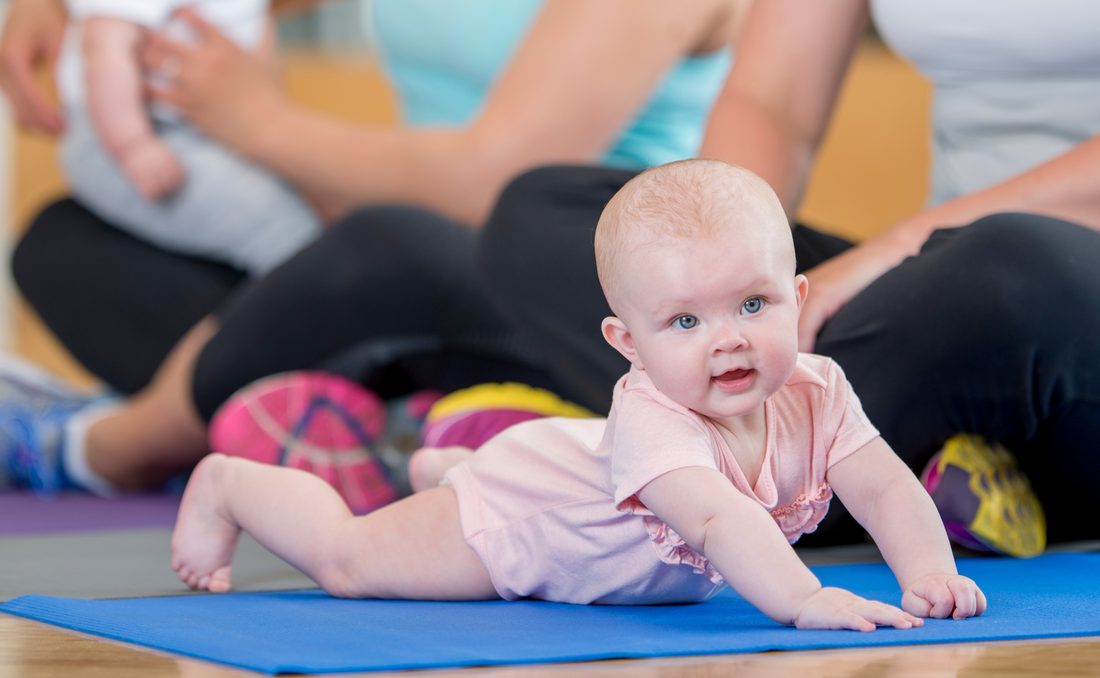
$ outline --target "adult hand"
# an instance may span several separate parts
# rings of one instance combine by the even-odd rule
[[[810,629],[833,630],[850,629],[864,632],[874,631],[877,626],[891,626],[898,629],[907,629],[924,625],[922,620],[898,608],[881,602],[865,599],[846,590],[825,586],[812,595],[804,602],[795,619],[795,626],[800,629]]]
[[[52,68],[60,50],[66,26],[66,15],[63,5],[57,0],[14,0],[9,8],[0,42],[0,86],[7,95],[19,124],[27,128],[57,134],[63,131],[64,125],[63,119],[56,107],[50,103],[35,74],[36,67],[44,63]]]
[[[922,577],[909,585],[903,595],[902,606],[906,611],[919,617],[947,618],[962,619],[983,614],[987,606],[987,601],[984,594],[971,579],[957,574],[936,574]]]
[[[828,260],[806,272],[809,283],[809,292],[800,314],[798,330],[799,351],[813,352],[816,342],[816,338],[825,323],[847,303],[882,275],[902,262],[906,257],[916,254],[930,231],[924,225],[924,215],[918,215],[883,234]]]
[[[179,43],[160,33],[152,34],[142,52],[142,62],[148,70],[161,72],[169,82],[161,86],[149,88],[149,97],[177,107],[191,123],[222,143],[243,150],[262,122],[283,103],[270,28],[264,42],[255,54],[241,49],[214,26],[208,23],[190,9],[184,9],[175,15],[193,27],[195,39],[192,44]]]

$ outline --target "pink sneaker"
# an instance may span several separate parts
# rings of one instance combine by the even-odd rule
[[[364,514],[397,500],[400,493],[385,466],[371,451],[372,442],[379,440],[385,427],[385,405],[376,395],[352,381],[319,371],[296,371],[274,375],[257,381],[239,390],[215,413],[209,428],[210,448],[215,451],[260,462],[305,470],[323,479],[338,491],[355,514]]]

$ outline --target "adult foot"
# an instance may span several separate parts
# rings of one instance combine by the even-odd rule
[[[414,492],[418,492],[438,486],[448,470],[471,457],[475,452],[469,448],[461,446],[440,447],[424,447],[414,452],[409,461],[409,481]]]
[[[224,500],[220,490],[223,476],[234,461],[220,454],[211,454],[202,460],[192,474],[182,499],[171,546],[172,553],[171,566],[181,581],[193,589],[204,589],[213,592],[227,592],[231,587],[231,562],[241,530],[227,514]]]
[[[0,488],[17,487],[28,488],[40,494],[53,494],[69,486],[62,469],[63,430],[66,422],[77,412],[94,401],[94,397],[77,391],[35,366],[13,356],[0,354]]]

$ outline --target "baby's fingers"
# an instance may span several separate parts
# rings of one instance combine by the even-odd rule
[[[910,594],[924,601],[924,605],[914,606],[918,609],[911,608],[909,605],[905,605],[906,609],[916,613],[921,612],[923,616],[941,619],[951,616],[955,608],[955,598],[950,588],[941,581],[926,579],[911,587],[906,595]],[[929,606],[925,613],[924,609],[925,605]],[[903,605],[907,602],[903,599]]]
[[[890,626],[897,629],[907,629],[922,626],[924,622],[919,618],[891,605],[869,601],[869,608],[860,612],[864,619],[878,626]]]
[[[902,600],[902,608],[907,612],[918,617],[929,617],[933,608],[932,604],[910,589],[904,593]]]
[[[953,596],[955,609],[953,619],[963,619],[982,614],[985,609],[985,596],[971,580],[960,577],[948,580],[947,585]]]
[[[840,613],[830,628],[837,630],[848,629],[863,632],[870,632],[876,630],[876,624],[860,615],[855,613]]]

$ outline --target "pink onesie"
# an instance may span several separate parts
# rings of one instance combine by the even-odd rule
[[[814,529],[826,513],[832,492],[825,480],[826,470],[878,436],[838,365],[824,357],[800,353],[792,378],[764,403],[767,426],[766,456],[755,487],[750,487],[722,436],[708,420],[668,399],[654,387],[644,370],[632,370],[617,383],[609,419],[541,419],[513,426],[483,445],[471,459],[450,470],[444,479],[457,493],[463,535],[485,564],[500,596],[509,600],[526,597],[581,604],[650,604],[700,602],[726,586],[719,572],[636,499],[636,493],[654,479],[678,468],[700,466],[720,470],[741,492],[767,508],[791,543]]]

